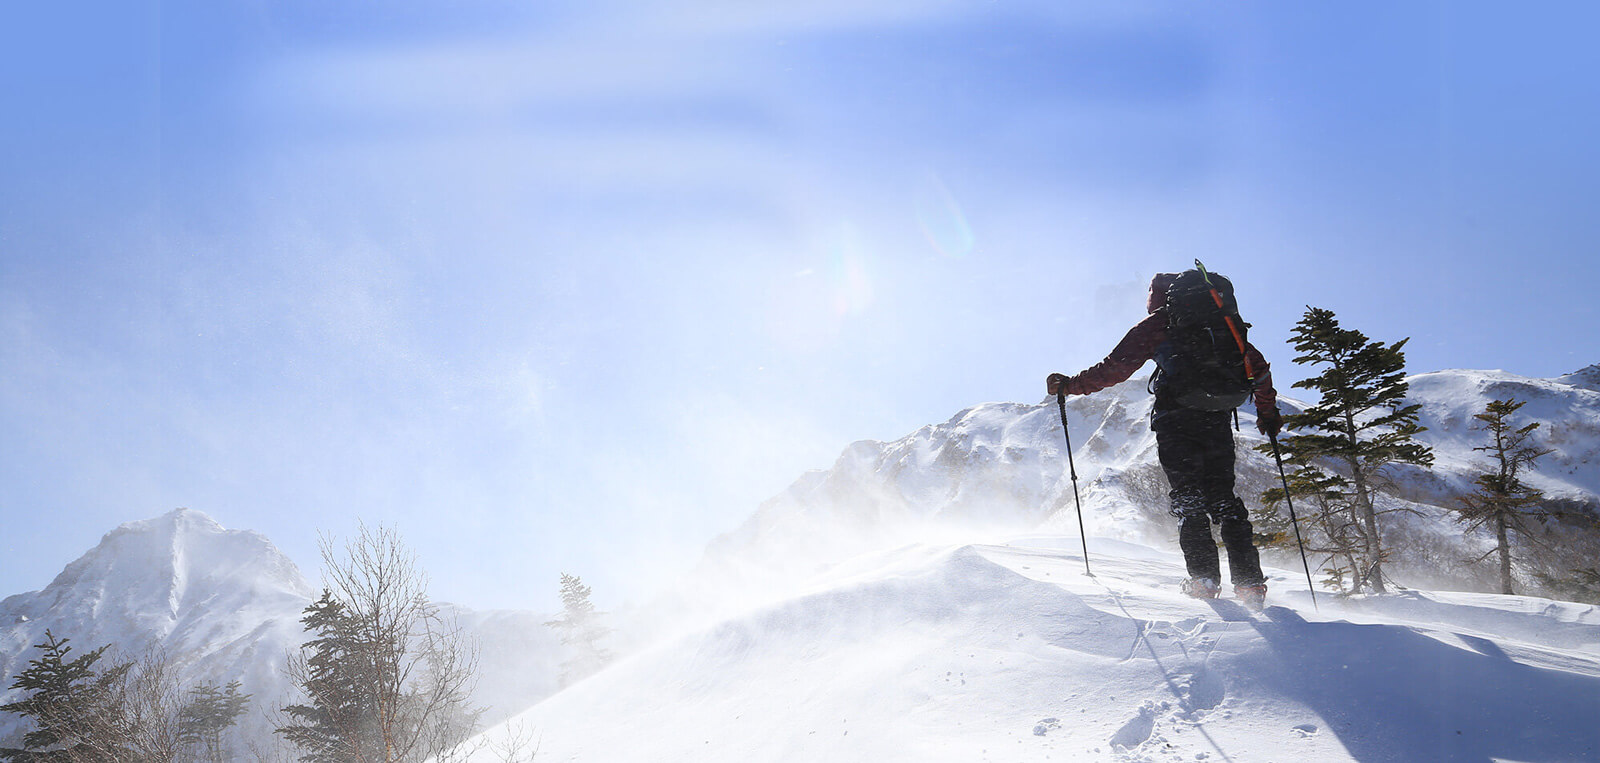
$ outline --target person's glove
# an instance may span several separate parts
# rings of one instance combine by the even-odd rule
[[[1051,373],[1047,378],[1047,390],[1049,395],[1055,396],[1066,391],[1065,386],[1070,379],[1066,375],[1059,373]]]
[[[1257,411],[1256,426],[1260,432],[1270,438],[1276,438],[1282,428],[1283,420],[1281,415],[1276,407],[1265,411]]]
[[[1047,379],[1047,389],[1050,395],[1055,395],[1063,393],[1067,395],[1083,395],[1089,393],[1082,381],[1077,376],[1068,376],[1054,372]]]

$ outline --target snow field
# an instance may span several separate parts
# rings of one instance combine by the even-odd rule
[[[1008,545],[911,546],[855,562],[812,592],[738,616],[630,658],[521,714],[516,721],[539,731],[541,759],[627,761],[1318,760],[1585,760],[1600,750],[1600,734],[1587,719],[1600,704],[1600,628],[1594,608],[1507,597],[1413,594],[1385,598],[1376,606],[1321,597],[1319,613],[1290,571],[1269,570],[1273,592],[1265,615],[1253,615],[1229,599],[1196,602],[1175,592],[1183,570],[1176,555],[1113,540],[1091,543],[1095,577],[1084,576],[1076,538],[1031,538]],[[1485,623],[1523,634],[1528,641],[1480,633]]]

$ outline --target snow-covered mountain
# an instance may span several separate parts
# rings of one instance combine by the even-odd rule
[[[1554,451],[1541,459],[1527,480],[1553,500],[1592,507],[1600,506],[1600,387],[1600,363],[1554,379],[1531,379],[1500,371],[1451,370],[1411,376],[1408,401],[1421,404],[1421,424],[1429,429],[1422,437],[1436,448],[1435,471],[1446,480],[1451,494],[1470,489],[1470,474],[1481,469],[1486,457],[1470,449],[1486,444],[1480,423],[1473,419],[1491,400],[1513,398],[1526,403],[1514,416],[1519,423],[1538,421],[1542,425],[1535,435],[1536,444]]]
[[[808,473],[764,505],[741,527],[711,544],[701,573],[712,582],[738,576],[771,588],[798,573],[896,543],[949,537],[949,533],[1043,531],[1078,532],[1059,410],[1053,398],[1038,404],[994,403],[975,406],[893,442],[862,441],[849,446],[830,469]],[[1464,564],[1482,554],[1489,539],[1465,536],[1443,509],[1468,489],[1487,458],[1471,449],[1484,441],[1473,417],[1492,399],[1511,397],[1528,402],[1515,421],[1542,421],[1536,442],[1554,449],[1527,479],[1560,505],[1600,517],[1600,365],[1554,379],[1532,379],[1498,371],[1450,370],[1411,376],[1410,401],[1422,404],[1423,440],[1436,450],[1435,468],[1399,470],[1393,506],[1407,506],[1421,515],[1392,514],[1386,534],[1397,552],[1388,569],[1395,580],[1408,586],[1487,591],[1493,588],[1492,566]],[[1155,441],[1147,423],[1152,402],[1144,379],[1135,379],[1091,396],[1069,398],[1067,409],[1087,535],[1167,548],[1175,547],[1176,525],[1166,514],[1166,482],[1155,457]],[[1551,526],[1552,548],[1534,547],[1522,556],[1517,574],[1527,581],[1536,572],[1563,574],[1578,566],[1592,566],[1600,539],[1592,522]],[[1261,442],[1247,405],[1236,437],[1240,495],[1255,510],[1261,493],[1279,479],[1272,459],[1253,450]],[[1287,409],[1303,407],[1291,398],[1280,398]],[[1289,557],[1268,558],[1288,566]]]
[[[301,641],[300,613],[315,593],[296,566],[259,533],[226,530],[201,512],[181,509],[153,519],[127,523],[108,533],[96,547],[66,567],[44,590],[11,596],[0,602],[0,676],[16,676],[36,654],[30,646],[42,642],[46,628],[67,639],[80,651],[106,644],[133,658],[158,645],[187,683],[238,681],[257,698],[279,696],[286,687],[281,675],[285,655]],[[265,721],[258,713],[249,713],[239,721],[245,733],[262,733]],[[15,730],[15,716],[0,716],[0,733]],[[9,701],[13,692],[0,693],[0,701]]]
[[[288,696],[290,688],[283,672],[286,656],[305,640],[299,617],[318,591],[266,537],[252,531],[225,529],[201,512],[181,508],[157,518],[127,523],[107,534],[98,545],[65,568],[44,590],[14,595],[0,601],[0,676],[15,677],[37,653],[30,647],[41,642],[47,628],[81,650],[111,643],[119,654],[135,657],[156,646],[171,660],[184,684],[240,680],[244,692],[254,694],[253,709],[240,719],[240,737],[268,738],[273,723],[265,712]],[[492,707],[488,717],[495,721],[555,691],[561,655],[558,637],[542,624],[551,617],[539,613],[507,611],[478,612],[454,607],[457,619],[481,645],[481,677],[476,701]],[[17,717],[0,714],[0,742],[17,730]],[[0,704],[11,700],[16,692],[0,691]]]
[[[1434,470],[1400,473],[1391,506],[1408,505],[1422,515],[1390,515],[1391,576],[1411,588],[1388,596],[1312,597],[1296,558],[1269,555],[1270,607],[1256,616],[1230,600],[1196,601],[1176,592],[1184,573],[1147,422],[1151,401],[1140,379],[1068,404],[1093,577],[1086,575],[1056,402],[982,404],[893,442],[857,442],[830,469],[807,474],[712,546],[675,606],[701,605],[707,617],[482,735],[485,742],[535,734],[541,759],[625,761],[1265,761],[1600,761],[1600,730],[1591,719],[1600,702],[1600,607],[1484,592],[1491,579],[1460,562],[1482,549],[1442,512],[1481,466],[1472,416],[1497,397],[1527,400],[1518,421],[1541,420],[1541,443],[1555,449],[1529,479],[1567,507],[1600,516],[1595,458],[1600,441],[1600,366],[1555,379],[1531,379],[1495,371],[1445,371],[1411,378],[1439,462]],[[1562,543],[1521,565],[1521,574],[1594,560],[1594,529],[1563,524],[1549,529]],[[1246,414],[1238,442],[1240,493],[1251,502],[1278,477],[1273,463],[1250,448],[1261,441]],[[491,747],[473,760],[496,761]]]
[[[538,760],[630,762],[861,761],[1486,761],[1495,760],[1590,761],[1600,759],[1600,610],[1593,606],[1491,594],[1418,592],[1312,603],[1299,570],[1267,569],[1275,604],[1256,616],[1229,599],[1201,602],[1176,592],[1184,571],[1178,554],[1101,538],[1090,542],[1095,577],[1086,576],[1077,536],[1034,536],[987,544],[915,544],[854,559],[812,579],[801,593],[740,613],[640,652],[482,735],[490,743],[521,733],[538,739]],[[487,748],[472,760],[487,763],[501,759]]]

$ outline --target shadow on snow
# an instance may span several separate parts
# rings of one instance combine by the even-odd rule
[[[1300,701],[1319,714],[1357,761],[1467,761],[1487,763],[1494,759],[1553,761],[1600,761],[1600,725],[1594,722],[1600,703],[1600,678],[1525,665],[1512,660],[1492,641],[1462,637],[1477,651],[1459,648],[1404,627],[1333,622],[1309,623],[1287,608],[1268,608],[1269,622],[1256,622],[1255,628],[1273,649],[1235,656],[1240,664],[1239,679],[1258,681],[1266,689]]]

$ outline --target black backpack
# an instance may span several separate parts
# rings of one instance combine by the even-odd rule
[[[1168,322],[1168,341],[1156,352],[1157,372],[1152,385],[1157,394],[1185,408],[1212,411],[1224,411],[1237,408],[1250,398],[1256,385],[1254,372],[1245,356],[1247,324],[1240,318],[1231,282],[1223,276],[1206,271],[1197,259],[1195,269],[1180,273],[1167,290],[1165,305]]]

